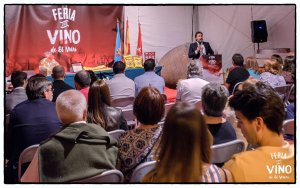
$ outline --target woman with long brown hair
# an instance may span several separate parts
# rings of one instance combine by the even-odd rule
[[[214,165],[210,164],[211,156],[212,137],[208,130],[204,119],[199,110],[196,109],[193,105],[186,102],[177,102],[170,110],[166,118],[161,139],[157,151],[157,162],[155,168],[151,171],[143,178],[142,182],[225,182],[225,179],[230,180],[230,173],[221,169]]]
[[[88,105],[87,122],[89,123],[93,123],[97,124],[101,126],[107,131],[112,131],[118,129],[128,130],[127,129],[127,123],[123,115],[121,110],[113,107],[111,105],[111,99],[109,89],[105,81],[101,80],[96,80],[92,85],[89,90],[88,99]]]

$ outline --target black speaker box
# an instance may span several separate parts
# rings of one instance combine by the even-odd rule
[[[252,42],[254,43],[258,43],[267,42],[268,34],[267,30],[266,21],[264,20],[253,20],[255,21],[251,21],[251,32]]]

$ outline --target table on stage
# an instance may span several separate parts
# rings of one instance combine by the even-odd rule
[[[125,75],[129,78],[133,80],[134,80],[134,78],[141,75],[145,72],[144,69],[145,68],[129,68],[125,70]],[[107,70],[103,71],[95,72],[95,73],[100,79],[107,78],[111,79],[113,76],[114,75],[113,70]],[[74,80],[75,73],[66,73],[66,75],[64,81],[69,85],[75,89]],[[162,66],[156,66],[155,69],[155,73],[158,75],[162,74],[161,73]],[[51,76],[47,76],[47,79],[53,81],[53,80]]]

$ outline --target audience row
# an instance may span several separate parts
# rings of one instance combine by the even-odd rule
[[[135,83],[133,93],[135,97],[133,105],[133,111],[139,123],[137,129],[129,130],[121,110],[111,106],[112,91],[122,86],[113,85],[114,79],[124,76],[118,83],[126,79],[124,73],[125,65],[121,62],[115,62],[114,67],[115,76],[111,81],[96,80],[90,86],[91,78],[88,72],[80,71],[74,76],[75,86],[78,91],[66,87],[64,91],[57,95],[56,102],[52,103],[54,95],[53,90],[56,81],[52,83],[44,77],[36,76],[30,78],[27,85],[26,73],[18,72],[20,78],[16,87],[26,87],[25,91],[28,99],[13,107],[10,113],[10,123],[5,140],[5,158],[8,159],[6,175],[13,179],[19,155],[27,146],[40,143],[40,147],[23,177],[24,182],[68,182],[91,176],[104,170],[117,168],[121,170],[125,176],[125,180],[129,180],[132,172],[138,165],[145,161],[154,160],[158,161],[154,170],[144,177],[144,182],[245,182],[294,181],[294,159],[293,146],[283,141],[282,130],[282,123],[284,119],[284,106],[282,101],[270,85],[260,81],[241,85],[237,92],[230,96],[226,87],[216,84],[211,84],[200,78],[196,67],[192,63],[188,69],[188,79],[179,81],[178,86],[177,101],[168,113],[163,125],[159,124],[165,113],[165,101],[162,95],[164,83],[161,77],[152,83],[145,76],[153,77],[152,72],[155,66],[150,66],[149,70],[135,82],[141,85],[146,84],[139,89]],[[221,168],[211,163],[211,145],[227,142],[237,138],[233,127],[223,113],[229,96],[229,105],[235,110],[239,126],[248,143],[258,146],[257,150],[244,152],[235,156]],[[275,168],[279,168],[273,154],[278,152],[283,153],[285,157],[278,159],[285,168],[285,178],[278,179]],[[118,141],[109,136],[107,132],[118,129],[127,130]],[[54,79],[63,81],[64,74],[63,67],[58,66],[53,69]],[[194,102],[201,100],[203,114],[195,107]],[[233,60],[240,62],[242,57],[235,53]],[[228,87],[233,89],[232,85],[224,84]],[[118,67],[124,71],[117,72]],[[258,177],[256,171],[261,172]],[[257,158],[262,159],[260,164]],[[230,72],[227,80],[231,78]],[[16,180],[5,180],[11,182]],[[115,93],[120,94],[121,90]]]

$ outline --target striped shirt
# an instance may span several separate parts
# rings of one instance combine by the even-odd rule
[[[205,183],[212,182],[222,182],[221,174],[220,173],[217,166],[213,164],[211,164],[206,170],[203,174],[202,178],[202,182],[207,182]]]

